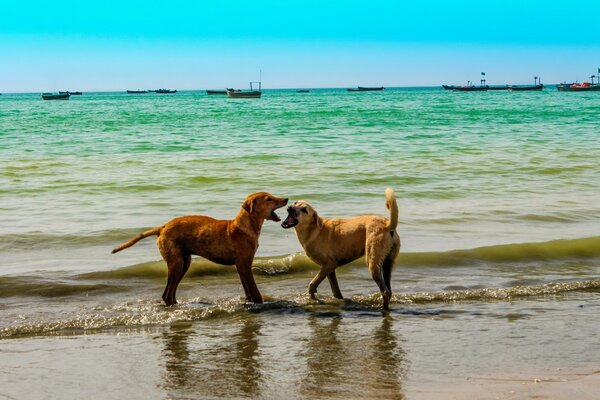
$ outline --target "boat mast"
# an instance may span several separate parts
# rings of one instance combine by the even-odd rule
[[[480,82],[480,86],[482,87],[485,86],[486,79],[484,78],[482,78]],[[484,76],[486,75],[485,72],[481,72],[481,75]]]

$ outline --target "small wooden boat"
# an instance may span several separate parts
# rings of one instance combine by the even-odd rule
[[[359,91],[383,91],[385,88],[383,86],[379,87],[364,87],[358,86]]]
[[[228,90],[226,94],[228,98],[260,98],[262,93],[261,91],[250,91],[232,90]]]
[[[42,93],[42,99],[45,100],[67,100],[70,98],[70,94],[68,93],[57,94],[49,93]]]
[[[227,89],[227,98],[260,98],[262,94],[261,88],[262,86],[262,81],[256,82],[250,82],[250,91],[245,91],[231,89]],[[253,87],[253,83],[258,83],[259,89],[254,91]]]
[[[593,91],[600,91],[600,84],[595,84],[587,82],[580,83],[582,84],[576,83],[570,83],[572,84],[562,83],[557,85],[557,91],[570,91],[574,92]]]
[[[524,85],[520,86],[516,85],[510,85],[508,89],[510,91],[530,91],[543,90],[544,86],[543,84],[539,84],[537,85]]]
[[[296,93],[309,93],[310,91],[311,90],[300,89],[302,90],[297,90]]]
[[[154,92],[158,94],[170,94],[177,93],[177,90],[162,89],[158,89],[154,91]]]
[[[73,92],[67,91],[59,91],[59,94],[63,94],[76,95],[82,95],[82,92],[78,91]]]
[[[146,90],[127,90],[127,93],[130,94],[145,94],[149,92]]]
[[[382,85],[382,87],[364,87],[358,86],[356,89],[352,88],[348,88],[347,91],[352,92],[371,91],[381,91],[385,89]]]

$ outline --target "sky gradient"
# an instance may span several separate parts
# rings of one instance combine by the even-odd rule
[[[117,90],[164,87],[182,89],[237,87],[246,88],[249,80],[257,80],[261,69],[264,88],[327,87],[347,87],[361,85],[409,86],[457,84],[479,79],[479,73],[484,70],[490,84],[530,83],[537,74],[547,83],[586,79],[600,67],[600,34],[588,17],[600,14],[600,4],[590,1],[438,1],[419,2],[389,1],[285,1],[170,1],[160,5],[145,1],[97,1],[93,3],[77,1],[25,1],[5,3],[0,17],[0,92],[30,92],[68,90]]]

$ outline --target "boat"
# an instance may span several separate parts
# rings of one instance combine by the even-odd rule
[[[565,83],[558,84],[557,87],[558,91],[570,91],[574,92],[591,91],[600,91],[600,84],[596,84],[587,82],[580,83],[582,84],[577,83],[573,83],[569,84]]]
[[[467,92],[476,91],[485,91],[490,90],[490,86],[485,85],[485,81],[483,80],[482,80],[481,84],[482,85],[478,86],[473,85],[471,81],[468,81],[466,85],[461,86],[453,85],[442,85],[442,86],[445,90],[458,91],[469,91]]]
[[[358,86],[359,91],[381,91],[385,89],[383,86],[379,87],[364,87]]]
[[[59,91],[59,94],[63,94],[76,95],[82,95],[82,92],[78,91],[73,92],[67,91]]]
[[[359,86],[355,89],[356,88],[348,88],[347,91],[350,92],[373,91],[381,91],[385,89],[382,85],[382,87],[363,87]]]
[[[496,85],[498,86],[490,86],[489,85],[488,90],[494,91],[505,90],[509,90],[509,85],[504,85],[500,86]]]
[[[311,90],[300,89],[302,90],[297,90],[296,93],[309,93],[310,91]]]
[[[598,68],[598,75],[590,75],[591,82],[576,83],[571,83],[569,84],[565,82],[557,85],[557,90],[562,91],[571,91],[575,92],[588,91],[600,91],[600,68]],[[599,78],[595,84],[594,82],[595,78]]]
[[[260,98],[262,94],[261,87],[261,81],[257,81],[259,82],[250,82],[250,91],[245,91],[230,89],[227,90],[227,97],[230,98]],[[258,83],[259,87],[258,90],[253,90],[253,83]]]
[[[45,100],[67,100],[70,98],[70,94],[68,93],[57,94],[49,93],[42,93],[42,99]]]
[[[228,90],[234,90],[229,88],[225,90],[206,90],[206,94],[209,95],[226,95]]]
[[[235,90],[231,89],[233,90],[228,90],[226,94],[228,98],[260,98],[262,93],[260,92],[262,91],[247,91]]]
[[[536,85],[521,85],[523,86],[515,85],[510,85],[508,90],[511,91],[528,91],[543,90],[544,86],[543,84],[538,84]]]
[[[177,93],[177,90],[162,89],[158,89],[154,91],[152,91],[158,94],[170,94]]]
[[[127,93],[130,94],[145,94],[149,92],[146,90],[127,90]]]

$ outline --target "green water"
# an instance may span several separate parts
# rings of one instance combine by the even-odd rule
[[[316,89],[305,95],[291,90],[264,91],[262,99],[236,100],[189,91],[166,96],[89,93],[60,102],[42,101],[38,94],[2,95],[0,99],[0,334],[0,384],[0,397],[23,398],[72,397],[81,391],[76,381],[87,380],[91,398],[277,398],[413,398],[423,379],[453,380],[488,373],[597,366],[599,350],[595,336],[600,286],[600,123],[597,117],[600,101],[597,93],[521,92],[454,93],[435,88],[392,88],[382,92],[350,93],[340,89]],[[386,215],[384,189],[394,187],[400,208],[401,251],[392,280],[394,295],[391,314],[382,318],[378,291],[361,259],[337,272],[345,302],[332,298],[326,282],[319,287],[319,301],[310,300],[304,292],[317,267],[304,256],[293,231],[267,220],[262,231],[254,272],[267,303],[261,306],[245,304],[235,269],[195,260],[179,291],[180,306],[165,309],[160,302],[166,270],[152,238],[113,256],[109,250],[138,233],[180,215],[199,214],[232,219],[247,194],[265,190],[279,196],[309,200],[323,217],[347,217],[366,213]],[[40,384],[29,386],[31,376]]]

